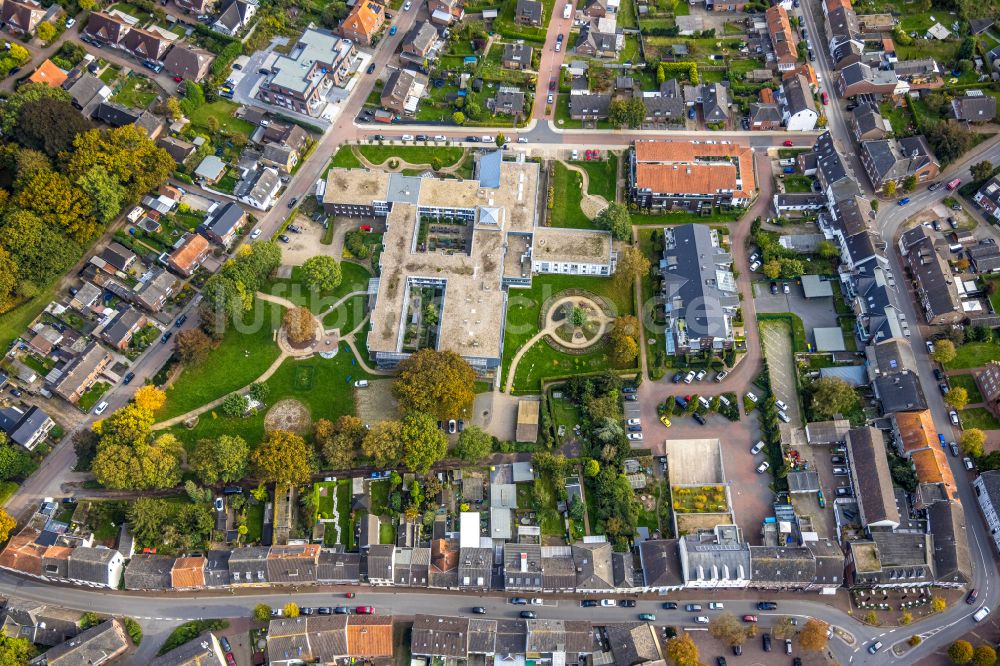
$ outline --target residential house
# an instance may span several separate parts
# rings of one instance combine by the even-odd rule
[[[990,360],[983,367],[982,371],[975,375],[975,381],[982,395],[985,406],[996,416],[1000,419],[1000,361],[994,360]]]
[[[995,547],[1000,553],[1000,470],[987,470],[975,477],[972,483],[979,506]],[[993,365],[998,364],[994,360]]]
[[[810,588],[816,579],[817,563],[814,553],[806,546],[772,546],[766,545],[758,546],[750,545],[749,549],[750,555],[751,579],[750,586],[757,589],[803,591]]]
[[[695,589],[747,588],[751,578],[751,560],[749,547],[740,538],[738,528],[731,525],[720,525],[710,532],[682,535],[679,540],[679,549],[682,577],[685,587]]]
[[[440,43],[440,37],[437,29],[430,21],[423,21],[416,25],[410,32],[404,40],[400,57],[422,69],[427,68],[427,61],[437,59]]]
[[[848,551],[846,561],[846,581],[849,588],[873,589],[927,587],[934,583],[933,562],[933,539],[931,535],[914,532],[902,532],[877,531],[871,533],[871,540],[847,541]]]
[[[756,187],[752,149],[738,144],[656,141],[637,141],[629,155],[628,174],[629,200],[641,207],[659,211],[675,209],[697,211],[704,207],[723,206],[746,207],[756,194]]]
[[[361,554],[342,552],[325,549],[320,552],[317,568],[317,581],[322,584],[358,584],[360,579]]]
[[[0,19],[13,34],[32,34],[40,21],[45,17],[46,9],[40,4],[32,0],[4,0],[0,14]]]
[[[272,167],[267,167],[258,170],[252,178],[246,179],[243,189],[238,192],[239,201],[259,210],[268,210],[274,203],[277,194],[281,188],[282,183],[279,172]]]
[[[879,376],[871,383],[875,393],[881,404],[883,413],[892,413],[904,411],[920,411],[927,408],[927,403],[921,387],[919,377],[914,370],[903,370]]]
[[[118,550],[102,547],[93,548],[77,547],[69,551],[66,578],[73,582],[93,587],[107,588],[118,590],[124,570],[124,556]]]
[[[97,381],[101,374],[112,362],[112,356],[97,343],[91,342],[80,355],[66,363],[63,367],[53,371],[46,377],[46,381],[51,387],[52,392],[75,405],[81,396]]]
[[[579,663],[580,655],[591,653],[595,650],[591,622],[584,620],[560,620],[537,619],[526,621],[527,633],[524,650],[529,654],[537,654],[541,663],[566,664]]]
[[[185,160],[193,154],[196,150],[196,146],[189,142],[179,138],[170,136],[161,136],[157,141],[157,146],[167,151],[178,165],[183,164]]]
[[[235,547],[230,554],[228,565],[231,580],[233,586],[265,585],[269,583],[268,572],[270,568],[268,562],[269,548],[260,546]]]
[[[95,285],[91,282],[84,280],[81,284],[76,293],[72,297],[70,301],[70,306],[85,315],[90,313],[92,308],[101,301],[103,290]]]
[[[732,256],[721,248],[718,233],[709,226],[696,223],[664,228],[664,248],[660,268],[662,279],[661,293],[657,296],[658,308],[663,306],[667,319],[667,331],[664,336],[664,350],[669,355],[679,355],[706,350],[718,352],[731,348],[734,342],[733,319],[739,306],[739,300],[732,269]]]
[[[457,541],[443,538],[431,541],[431,561],[429,569],[429,583],[430,587],[442,589],[458,589],[458,566],[460,550]]]
[[[242,207],[233,202],[214,204],[204,221],[198,226],[197,232],[213,242],[226,247],[230,246],[248,220],[247,214]]]
[[[851,97],[862,94],[871,95],[891,95],[905,92],[905,84],[900,90],[900,82],[895,72],[891,70],[880,70],[860,61],[845,67],[838,72],[835,81],[836,90],[840,97]]]
[[[414,656],[433,658],[440,660],[468,659],[470,618],[417,614],[414,618],[411,639],[411,652]]]
[[[464,0],[428,0],[428,11],[431,21],[439,25],[447,26],[457,21],[461,21],[464,17]]]
[[[514,17],[515,21],[518,25],[525,25],[539,27],[543,24],[543,15],[544,7],[542,2],[538,0],[517,0],[516,4]]]
[[[782,122],[788,131],[812,131],[815,127],[819,117],[812,91],[805,77],[798,75],[784,80],[781,87],[781,100]]]
[[[426,547],[398,547],[393,550],[392,561],[392,584],[397,586],[414,587],[428,587],[429,581],[430,549]]]
[[[172,580],[171,574],[175,558],[166,555],[150,554],[136,554],[130,561],[124,572],[125,584],[125,590],[167,590],[171,588]]]
[[[759,96],[760,102],[751,104],[749,111],[749,123],[751,131],[771,131],[780,129],[783,118],[781,110],[777,104],[772,89],[765,88],[760,91]]]
[[[982,208],[984,215],[1000,221],[1000,176],[994,176],[984,184],[975,194],[973,198],[976,204]]]
[[[1000,270],[1000,249],[991,237],[983,240],[972,246],[967,248],[966,253],[971,263],[972,269],[979,273],[992,273]],[[974,237],[968,240],[956,238],[956,242],[966,243],[975,241]],[[971,237],[971,232],[964,232],[970,235]],[[956,232],[953,236],[959,236]]]
[[[633,88],[633,96],[641,99],[646,109],[645,124],[660,127],[669,127],[682,128],[685,124],[685,117],[687,110],[682,87],[676,79],[669,79],[661,83],[658,91],[641,91]]]
[[[67,79],[67,73],[58,67],[50,60],[46,59],[39,65],[29,78],[29,82],[36,83],[44,83],[54,88],[62,87]]]
[[[724,123],[728,121],[730,117],[730,106],[728,90],[722,83],[713,83],[711,84],[704,84],[700,87],[701,101],[703,117],[706,123]]]
[[[218,639],[214,633],[208,632],[183,644],[166,653],[151,660],[148,666],[227,666],[228,663]]]
[[[120,309],[108,323],[101,332],[101,339],[114,348],[123,351],[128,348],[134,334],[147,324],[146,316],[131,306],[125,306]]]
[[[124,37],[122,48],[141,60],[161,61],[171,43],[163,35],[157,32],[146,30],[133,26]]]
[[[24,638],[37,645],[48,646],[60,645],[78,635],[82,629],[83,612],[40,604],[8,602],[4,608],[2,631],[5,636],[16,638]]]
[[[143,112],[137,109],[132,109],[113,101],[106,101],[97,105],[93,113],[92,118],[113,128],[117,128],[129,125],[136,124]]]
[[[247,26],[252,18],[256,13],[258,6],[256,0],[224,0],[220,13],[212,25],[212,30],[231,36],[235,36]]]
[[[922,135],[897,139],[885,139],[877,141],[865,141],[861,143],[859,153],[862,164],[875,190],[882,189],[887,182],[893,181],[901,185],[909,176],[915,176],[919,183],[928,182],[937,177],[940,171],[940,166]]]
[[[298,125],[290,123],[285,123],[272,120],[263,130],[261,138],[265,144],[270,143],[275,143],[292,148],[301,154],[306,150],[309,140],[309,136],[308,132]]]
[[[517,87],[503,86],[498,86],[496,96],[493,101],[493,105],[494,113],[519,117],[525,115],[525,96],[524,91]]]
[[[536,544],[506,542],[503,547],[504,557],[504,589],[509,591],[530,592],[537,592],[542,590],[542,577],[541,546]]]
[[[588,0],[583,10],[583,15],[592,18],[600,18],[608,15],[608,0]]]
[[[865,528],[897,528],[901,521],[900,514],[896,504],[882,432],[872,427],[853,428],[848,434],[846,439],[848,460],[861,522]]]
[[[902,94],[915,91],[935,89],[941,87],[944,83],[941,69],[936,60],[932,58],[893,61],[893,71],[900,82],[895,94]]]
[[[71,83],[67,90],[70,94],[73,106],[81,111],[82,115],[86,118],[90,118],[99,105],[112,96],[112,90],[100,78],[88,72],[83,74]]]
[[[556,592],[570,592],[575,589],[576,579],[575,566],[570,546],[541,546],[542,586],[543,591]]]
[[[932,502],[926,509],[929,534],[933,537],[933,553],[935,585],[939,587],[962,588],[973,581],[969,542],[970,537],[966,529],[966,521],[962,505],[958,500]]]
[[[66,641],[53,647],[29,662],[33,666],[75,666],[83,664],[90,666],[99,666],[110,662],[125,653],[130,645],[128,637],[121,620],[112,618],[83,631]]]
[[[348,15],[341,23],[339,31],[342,36],[356,43],[364,45],[371,45],[372,40],[381,29],[385,21],[386,6],[375,0],[359,0]]]
[[[380,96],[381,107],[400,115],[412,116],[416,111],[420,99],[428,88],[428,79],[426,75],[412,70],[399,68],[393,71],[387,79]]]
[[[205,15],[212,14],[215,8],[216,0],[174,0],[176,5],[188,13],[199,15]]]
[[[573,559],[576,570],[576,591],[583,593],[597,593],[612,592],[615,588],[613,577],[612,554],[612,545],[607,541],[594,543],[586,542],[578,542],[572,544]]]
[[[173,252],[168,255],[167,266],[172,270],[184,277],[190,277],[211,253],[211,247],[208,240],[200,234],[193,233],[186,235]]]
[[[532,47],[521,43],[508,43],[504,45],[502,59],[502,65],[504,69],[513,70],[532,69],[532,55],[533,51]]]
[[[268,627],[267,640],[268,654],[270,663],[282,666],[307,662],[331,664],[346,657],[348,653],[347,629],[348,617],[340,615],[291,618],[279,618],[271,620]]]
[[[89,16],[84,31],[84,35],[102,44],[117,48],[121,46],[132,26],[118,15],[99,11],[92,11]]]
[[[202,80],[208,73],[214,56],[211,52],[193,45],[183,43],[173,46],[167,54],[164,60],[164,71],[171,76],[179,77],[185,80],[197,82]]]
[[[893,131],[888,121],[883,118],[874,104],[860,103],[854,110],[849,121],[849,125],[854,139],[859,142],[886,139]]]
[[[260,158],[260,162],[268,166],[275,167],[284,174],[290,174],[299,161],[299,156],[297,151],[292,147],[280,144],[271,143],[265,145]]]
[[[970,122],[988,122],[994,120],[996,116],[996,98],[990,95],[986,95],[980,90],[967,90],[964,96],[954,98],[951,102],[951,115],[958,120]]]
[[[47,435],[55,424],[45,411],[36,406],[30,406],[25,410],[19,407],[13,405],[0,408],[0,430],[6,434],[9,441],[19,445],[30,451],[34,449]]]
[[[647,591],[656,592],[662,594],[682,589],[683,583],[681,573],[678,546],[678,539],[658,539],[656,540],[644,540],[638,544],[638,548],[644,584]]]
[[[257,98],[271,105],[311,116],[320,116],[326,107],[328,93],[333,86],[345,86],[350,76],[350,66],[357,53],[355,43],[349,38],[340,38],[324,31],[310,28],[302,34],[290,55],[280,55],[270,67],[258,90]],[[358,2],[354,10],[368,3]]]
[[[459,552],[458,567],[458,585],[460,589],[468,590],[489,591],[491,584],[493,553],[493,548],[471,547],[461,547]]]
[[[959,323],[964,317],[957,285],[948,262],[938,253],[931,238],[927,237],[909,249],[906,259],[916,285],[916,295],[929,325],[943,325]]]
[[[226,171],[226,163],[216,155],[208,155],[201,161],[195,169],[194,174],[196,182],[212,185],[222,178]]]
[[[798,38],[791,26],[787,10],[780,3],[768,8],[765,13],[768,33],[774,53],[776,66],[779,71],[792,70],[798,63],[798,55],[797,48]]]
[[[96,264],[101,268],[112,275],[128,273],[129,269],[137,262],[137,257],[133,252],[116,241],[112,241],[101,253],[99,256],[100,263]]]
[[[623,622],[621,623],[607,623],[604,627],[604,634],[607,638],[614,664],[632,665],[643,664],[665,664],[662,647],[655,627],[647,622]]]
[[[390,544],[373,543],[368,547],[367,558],[367,573],[369,585],[378,586],[389,586],[393,584],[394,578],[393,568],[394,564],[394,554],[395,548]]]
[[[616,58],[618,51],[622,48],[624,41],[623,35],[617,27],[614,16],[596,19],[592,19],[581,27],[579,37],[574,49],[577,54],[598,58]]]
[[[574,92],[570,95],[569,104],[570,117],[575,120],[594,122],[608,117],[612,97],[611,93],[594,93],[586,91],[579,93]]]
[[[305,545],[272,545],[268,553],[266,563],[268,583],[272,585],[305,585],[315,583],[317,578],[317,569],[320,545],[315,544]]]

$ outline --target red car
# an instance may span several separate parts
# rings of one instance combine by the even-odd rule
[[[821,94],[821,98],[823,105],[828,105],[829,99],[828,95],[825,91]]]
[[[345,595],[346,598],[353,598],[355,597],[355,593],[353,592],[349,592],[345,593]]]
[[[757,622],[758,619],[756,615],[749,614],[743,616],[742,619],[744,622],[753,623]]]
[[[548,86],[549,91],[554,91],[556,87],[556,81],[555,79],[551,79],[549,83],[549,88]]]
[[[793,145],[793,141],[789,139],[790,140],[786,140],[783,142],[783,146],[788,147],[792,147]]]
[[[375,610],[373,606],[358,606],[355,610],[356,614],[374,614]]]
[[[183,81],[183,77],[178,76],[174,76],[173,79],[175,82],[179,82],[178,83]]]
[[[228,666],[236,666],[236,661],[232,653],[230,652],[225,654]]]

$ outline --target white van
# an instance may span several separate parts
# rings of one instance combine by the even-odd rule
[[[709,400],[705,397],[703,396],[699,396],[698,400],[701,405],[706,409],[710,409],[710,404]]]
[[[758,454],[765,447],[765,443],[763,440],[759,440],[751,449],[750,451],[752,455]]]
[[[731,404],[729,400],[726,396],[720,394],[719,399],[719,400],[721,404],[728,407]]]
[[[570,18],[572,11],[573,7],[571,3],[566,3],[563,10],[563,18],[566,19]]]
[[[790,419],[788,415],[783,411],[778,410],[778,416],[782,421],[786,423],[790,423]]]
[[[989,615],[991,611],[989,607],[983,607],[973,615],[973,619],[975,622],[979,622],[983,620],[987,615]]]

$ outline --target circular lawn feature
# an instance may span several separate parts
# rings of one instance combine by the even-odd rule
[[[311,414],[309,409],[299,400],[289,398],[278,401],[267,412],[265,418],[265,431],[278,430],[287,430],[302,435],[309,431],[311,424]]]

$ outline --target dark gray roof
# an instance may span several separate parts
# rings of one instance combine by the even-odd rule
[[[632,666],[662,660],[661,648],[655,630],[650,624],[642,622],[626,622],[605,625],[605,632],[610,648],[616,666]]]
[[[268,626],[268,636],[267,643],[269,655],[273,662],[295,659],[299,657],[307,661],[315,661],[319,663],[332,663],[349,653],[347,625],[349,621],[347,615],[335,615],[325,616],[317,615],[292,619],[279,619],[271,620]]]
[[[369,579],[392,580],[392,569],[394,546],[386,544],[372,544],[368,550],[367,559],[367,565],[368,575]]]
[[[807,586],[813,582],[816,572],[816,565],[813,553],[806,547],[786,547],[750,546],[751,578],[755,583],[782,583],[790,587]]]
[[[266,562],[268,582],[274,584],[307,584],[315,582],[318,556],[318,552],[312,552],[308,546],[294,545],[287,545],[283,546],[271,546]]]
[[[587,621],[579,621],[544,619],[527,620],[527,631],[526,652],[549,653],[559,651],[575,654],[592,651],[591,623]]]
[[[983,95],[980,91],[979,95],[968,95],[952,100],[952,110],[955,118],[972,122],[985,122],[994,119],[996,115],[996,98],[989,95]]]
[[[324,550],[320,552],[317,570],[317,580],[321,582],[346,583],[358,582],[360,578],[360,565],[361,555],[357,553],[337,552],[330,550]]]
[[[921,257],[918,261],[912,251],[910,255],[910,268],[921,289],[921,300],[928,311],[933,315],[938,315],[958,310],[960,306],[953,291],[953,278],[947,265],[939,259],[933,242],[929,237],[914,246],[914,251]]]
[[[229,568],[229,562],[231,555],[231,551],[227,550],[212,550],[207,553],[206,557],[204,573],[206,587],[221,587],[230,585],[231,579]]]
[[[883,436],[879,430],[869,427],[853,428],[848,434],[847,441],[848,457],[856,493],[856,500],[860,509],[860,516],[865,526],[881,522],[889,522],[899,525],[900,515],[896,505]]]
[[[687,579],[693,581],[724,580],[750,579],[750,568],[750,553],[746,543],[717,543],[713,541],[703,543],[696,537],[685,535],[678,543],[684,554],[682,560],[686,560],[686,569]]]
[[[905,370],[916,370],[916,363],[912,348],[907,340],[891,339],[867,346],[865,350],[869,365],[882,375],[896,373]]]
[[[33,643],[46,646],[58,645],[78,634],[83,614],[77,611],[39,604],[24,603],[20,605],[11,601],[4,609],[3,629],[8,636],[26,638]]]
[[[127,306],[119,312],[102,332],[102,337],[110,343],[116,346],[122,343],[133,332],[135,327],[145,318],[144,314],[130,306]]]
[[[516,16],[525,16],[536,22],[541,22],[543,14],[543,3],[537,0],[517,0],[516,7]]]
[[[874,385],[875,391],[882,404],[882,411],[886,414],[902,411],[919,411],[927,408],[927,403],[921,387],[919,378],[915,371],[905,370],[876,378]]]
[[[269,582],[268,577],[267,556],[270,548],[258,546],[234,548],[229,559],[229,569],[233,585],[246,584],[261,584]]]
[[[117,270],[124,271],[136,260],[136,255],[129,249],[114,240],[102,251],[100,257]]]
[[[219,658],[215,652],[212,642],[206,639],[208,634],[204,634],[150,661],[148,666],[216,666],[219,662]]]
[[[513,115],[520,115],[524,113],[525,108],[525,95],[521,88],[502,86],[498,88],[495,100],[495,110],[499,113],[507,113]]]
[[[526,45],[522,43],[506,43],[504,47],[502,62],[517,60],[519,62],[524,63],[529,69],[531,65],[532,47]]]
[[[411,31],[408,41],[419,51],[423,52],[430,48],[438,38],[438,32],[436,27],[428,21],[423,21],[418,27]]]
[[[897,158],[891,143],[888,139],[881,140],[863,141],[861,144],[861,152],[866,156],[867,162],[875,171],[880,183],[882,179],[890,176],[896,164]]]
[[[93,114],[93,118],[116,128],[135,123],[141,115],[141,111],[129,108],[117,103],[106,101],[99,104]]]
[[[853,117],[856,128],[863,135],[872,131],[879,131],[884,137],[885,131],[885,122],[875,105],[867,103],[861,103],[853,112]]]
[[[1000,510],[1000,470],[989,470],[981,473],[979,478],[983,485],[986,493],[995,509]]]
[[[597,543],[581,543],[572,544],[573,559],[577,575],[576,588],[586,590],[610,590],[614,588],[613,568],[611,559],[612,547],[609,542]]]
[[[843,158],[837,150],[836,144],[830,132],[826,132],[818,138],[815,147],[817,177],[824,190],[829,188],[833,190],[835,202],[861,194],[860,189],[848,170]]]
[[[396,585],[415,587],[428,587],[429,580],[430,549],[425,547],[418,547],[414,548],[396,548],[393,557],[393,580]]]
[[[542,586],[542,571],[541,548],[539,544],[521,544],[508,542],[504,544],[504,575],[505,587],[509,588],[541,590]]]
[[[105,585],[109,584],[108,573],[108,564],[121,555],[117,550],[105,548],[97,548],[77,547],[70,552],[68,560],[68,577],[73,580]]]
[[[807,80],[802,74],[798,74],[783,81],[782,86],[783,95],[788,112],[793,115],[803,111],[809,110],[816,112],[815,102]]]
[[[879,253],[875,245],[875,239],[872,233],[868,231],[864,231],[853,235],[846,238],[844,244],[853,264],[857,265],[874,259]]]
[[[125,570],[125,588],[131,590],[164,590],[171,588],[171,572],[175,558],[163,555],[149,554],[138,554],[132,558]]]
[[[29,663],[40,666],[81,666],[89,664],[103,664],[127,649],[130,645],[120,620],[109,619],[80,633],[71,639],[52,648]]]
[[[493,550],[489,548],[467,548],[460,548],[459,556],[458,577],[459,586],[475,588],[490,587],[493,556]]]
[[[816,560],[816,573],[813,584],[828,586],[834,586],[838,587],[843,584],[845,562],[844,553],[836,542],[831,540],[806,542],[806,546],[812,551]]]
[[[679,587],[682,583],[679,555],[676,538],[667,540],[650,540],[644,541],[638,545],[644,581],[647,587]]]
[[[7,434],[10,441],[23,446],[27,445],[46,424],[51,419],[43,410],[36,406],[31,406],[25,412],[14,406],[0,409],[0,429]]]
[[[474,654],[494,654],[496,649],[497,629],[497,621],[490,619],[480,619],[474,618],[469,620],[468,641],[468,652]]]
[[[964,510],[961,504],[955,501],[939,501],[931,504],[927,510],[928,528],[933,537],[935,573],[935,581],[942,584],[964,584],[972,582],[972,568],[968,540],[969,536],[966,532]]]
[[[824,195],[817,193],[797,193],[780,193],[775,195],[776,205],[780,207],[799,206],[822,207],[827,201]]]
[[[683,89],[674,78],[663,82],[660,87],[659,94],[653,95],[642,95],[641,98],[646,107],[646,117],[656,120],[667,119],[683,121],[686,114],[686,105],[683,95]],[[637,97],[642,94],[637,92]]]
[[[750,123],[780,123],[782,117],[777,105],[773,104],[754,103],[750,105]]]
[[[927,238],[926,228],[921,224],[919,224],[903,232],[900,237],[900,244],[903,249],[908,252],[910,248],[918,245]]]
[[[729,119],[729,102],[728,91],[724,85],[720,83],[712,83],[702,85],[702,102],[703,114],[706,121],[713,122],[723,121]]]
[[[574,562],[571,556],[547,556],[544,551],[541,562],[542,568],[543,588],[550,590],[561,590],[574,589],[576,582],[576,576]]]
[[[216,208],[198,228],[199,232],[205,235],[209,234],[214,237],[224,238],[228,234],[245,219],[246,213],[239,205],[234,202],[229,202]]]
[[[468,652],[470,618],[419,614],[414,617],[411,636],[411,652],[415,655],[461,658],[466,659]]]
[[[612,552],[612,563],[613,583],[616,588],[622,588],[626,589],[634,587],[636,583],[635,566],[633,553],[630,551],[625,552]]]
[[[496,624],[496,643],[495,647],[496,655],[502,657],[523,654],[526,645],[527,629],[525,621],[518,619],[497,619]]]
[[[580,93],[570,95],[569,105],[571,117],[586,117],[607,118],[611,101],[611,95],[602,93]]]

